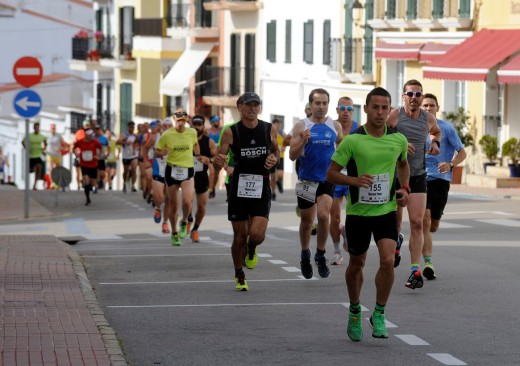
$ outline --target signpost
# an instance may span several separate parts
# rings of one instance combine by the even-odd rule
[[[34,91],[29,89],[25,89],[17,93],[13,101],[13,106],[17,114],[25,119],[25,182],[24,205],[24,217],[29,218],[29,209],[30,161],[29,157],[30,153],[29,124],[29,119],[39,114],[42,107],[42,101],[39,95]],[[34,57],[27,56],[21,58],[16,61],[13,67],[13,75],[17,83],[27,88],[29,88],[39,83],[43,76],[43,68],[40,62]]]

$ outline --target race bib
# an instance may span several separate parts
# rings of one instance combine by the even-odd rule
[[[180,181],[187,180],[188,178],[188,168],[185,167],[171,166],[171,177],[175,180]]]
[[[196,157],[193,158],[194,162],[194,172],[202,172],[203,170],[204,164],[198,161]]]
[[[93,160],[93,152],[91,151],[85,151],[85,150],[81,152],[82,160],[88,162]]]
[[[297,197],[304,199],[313,203],[317,202],[316,201],[316,195],[317,189],[319,185],[319,182],[307,181],[303,180],[299,180],[296,184],[295,190],[296,192]]]
[[[359,188],[360,197],[359,202],[367,204],[382,204],[388,202],[389,196],[389,175],[388,173],[373,175],[374,180],[371,186],[367,188]]]
[[[237,197],[246,198],[261,198],[263,190],[263,175],[244,174],[240,174],[239,176]]]

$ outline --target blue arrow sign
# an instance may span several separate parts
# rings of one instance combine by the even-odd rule
[[[37,115],[41,111],[42,105],[42,101],[39,94],[29,89],[25,89],[16,94],[13,103],[14,108],[18,115],[24,118],[31,118]]]

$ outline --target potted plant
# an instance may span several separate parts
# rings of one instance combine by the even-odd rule
[[[494,166],[497,164],[495,160],[497,159],[497,155],[499,150],[498,145],[498,141],[497,137],[488,134],[484,134],[479,141],[479,143],[483,149],[488,161],[483,163],[484,169],[485,174],[488,166]]]
[[[455,129],[464,147],[472,146],[474,143],[474,139],[472,135],[469,131],[468,121],[471,117],[465,111],[464,107],[459,107],[456,112],[450,112],[446,114],[445,119],[451,122]],[[453,168],[452,184],[460,184],[462,180],[462,174],[463,166],[458,165]]]
[[[503,156],[509,156],[510,162],[508,165],[510,169],[510,177],[520,177],[520,166],[518,162],[520,158],[520,141],[515,138],[511,138],[504,142],[502,146],[502,152]]]

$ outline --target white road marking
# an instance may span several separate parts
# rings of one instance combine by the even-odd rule
[[[505,216],[512,216],[513,214],[505,212],[499,211],[461,211],[457,212],[446,212],[443,214],[448,215],[462,215],[481,214],[485,214],[487,217],[491,214]]]
[[[222,229],[220,230],[215,230],[215,231],[223,234],[232,236],[234,234],[232,229]]]
[[[295,232],[299,232],[299,226],[286,226],[288,227],[283,227],[287,230]]]
[[[429,343],[414,335],[394,335],[409,345],[416,346],[425,346],[430,345]]]
[[[494,225],[510,227],[520,227],[520,221],[516,220],[508,219],[479,219],[478,222],[486,223]]]
[[[117,235],[103,234],[97,234],[85,233],[81,235],[88,240],[123,240],[123,238],[122,237]]]
[[[288,272],[293,273],[301,272],[301,269],[296,267],[280,267],[284,270]]]
[[[134,282],[104,282],[98,284],[100,285],[149,285],[172,284],[185,284],[208,283],[234,283],[234,280],[191,280],[187,281],[166,281]],[[291,278],[289,279],[268,279],[246,280],[249,282],[275,282],[298,281],[303,281],[300,279]]]
[[[364,311],[369,311],[369,309],[364,306],[361,304],[360,303],[361,310]],[[350,303],[343,303],[343,306],[347,308],[348,310],[350,306]]]
[[[451,355],[446,353],[427,353],[427,355],[431,357],[445,365],[466,365],[468,364],[462,361],[463,360],[458,359]]]
[[[305,280],[319,280],[315,277],[313,277],[309,279],[307,279],[302,275],[298,275],[300,276],[296,276],[300,279]]]
[[[342,303],[251,303],[247,304],[233,303],[225,304],[197,304],[175,305],[171,304],[167,305],[145,305],[111,306],[106,306],[109,308],[173,308],[177,308],[200,307],[241,307],[264,306],[305,306],[314,305],[318,306],[329,305],[345,305]]]
[[[385,323],[387,328],[397,328],[399,327],[395,324],[385,319]],[[370,321],[370,317],[366,318],[365,318],[369,323]]]
[[[278,260],[272,259],[267,261],[273,264],[287,264],[287,262],[282,260]]]
[[[96,252],[101,251],[111,251],[115,250],[120,251],[144,250],[155,249],[168,249],[172,246],[170,245],[164,245],[160,246],[154,245],[151,245],[147,246],[143,246],[132,248],[120,246],[118,247],[105,247],[101,248],[87,247],[78,247],[76,246],[75,250],[79,252],[95,250]],[[80,243],[88,243],[88,241],[83,241]]]
[[[258,257],[265,258],[270,258],[273,256],[267,253],[258,253]]]
[[[451,223],[443,221],[441,221],[440,226],[442,229],[465,228],[470,228],[471,226],[459,224]]]

